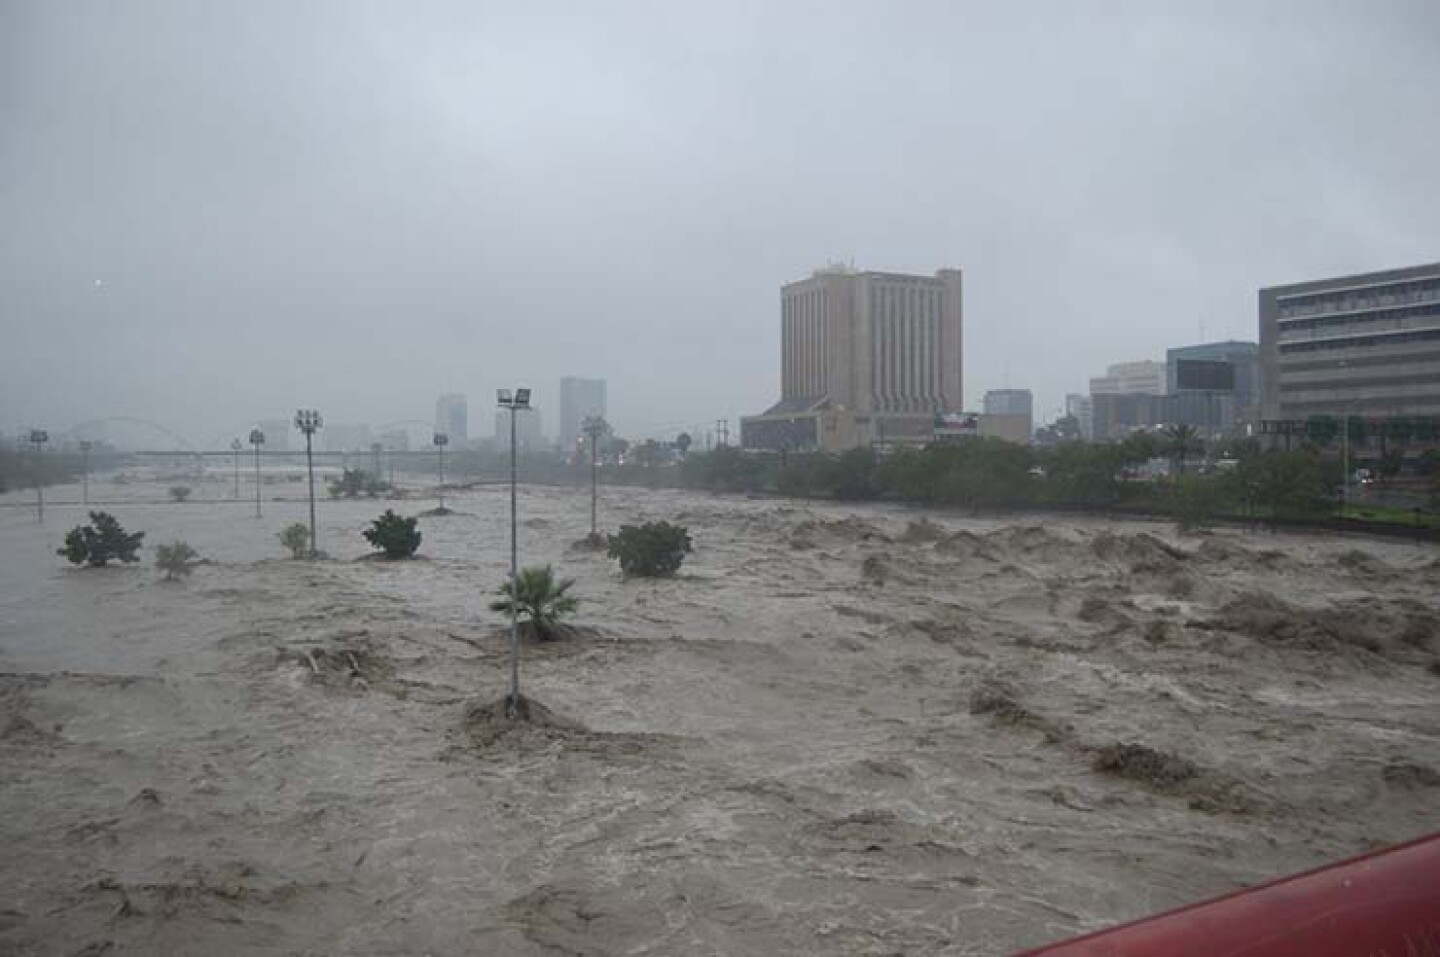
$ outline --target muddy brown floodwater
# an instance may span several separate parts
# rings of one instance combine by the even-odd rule
[[[470,707],[503,695],[507,667],[500,621],[483,607],[507,566],[506,492],[485,488],[452,496],[458,515],[422,520],[423,561],[366,563],[359,531],[383,504],[321,503],[323,563],[282,561],[274,536],[304,505],[272,502],[257,521],[246,504],[114,505],[120,521],[153,544],[182,536],[210,560],[182,585],[160,584],[151,565],[71,570],[53,551],[81,510],[52,506],[42,527],[21,507],[0,510],[0,954],[1003,954],[1434,830],[1440,817],[1440,553],[1428,546],[1226,532],[1180,539],[1166,525],[1021,516],[990,521],[892,508],[802,504],[635,490],[604,490],[603,524],[662,517],[689,525],[697,550],[674,581],[625,582],[604,556],[572,547],[589,527],[585,491],[522,489],[522,557],[578,579],[580,637],[524,649],[522,687],[558,717],[503,734]]]

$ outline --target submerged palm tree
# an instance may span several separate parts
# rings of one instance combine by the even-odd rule
[[[575,612],[579,599],[566,593],[575,584],[574,579],[556,580],[551,565],[541,567],[529,567],[520,570],[513,588],[508,580],[497,590],[501,597],[489,603],[490,610],[510,614],[513,606],[519,618],[528,623],[537,638],[549,638],[561,619]]]

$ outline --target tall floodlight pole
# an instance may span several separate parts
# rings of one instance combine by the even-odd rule
[[[237,501],[240,499],[240,454],[243,448],[243,444],[239,438],[234,438],[229,446],[234,454],[234,496]]]
[[[79,444],[82,454],[82,504],[89,505],[88,487],[89,454],[94,444],[89,440],[82,440]]]
[[[255,514],[256,519],[261,518],[261,486],[260,463],[260,451],[265,439],[264,432],[257,427],[251,430],[248,437],[248,441],[252,445],[254,453]]]
[[[591,528],[590,537],[592,542],[598,538],[597,516],[598,510],[598,446],[600,437],[607,431],[608,426],[602,416],[588,416],[583,420],[582,427],[588,439],[590,446],[592,489]]]
[[[296,427],[305,435],[309,489],[310,547],[310,558],[315,558],[318,553],[312,443],[314,433],[323,427],[323,421],[319,411],[302,409],[297,411],[294,422]]]
[[[40,459],[42,447],[49,439],[48,431],[40,429],[32,429],[29,434],[29,442],[34,446],[35,456],[35,465],[37,500],[37,520],[43,524],[44,513],[43,478]]]
[[[531,390],[527,388],[517,388],[513,395],[509,389],[500,389],[497,393],[498,405],[510,412],[511,554],[510,572],[511,592],[510,596],[511,616],[510,645],[510,688],[507,700],[507,714],[512,719],[517,718],[519,699],[518,664],[519,647],[518,634],[518,544],[517,501],[517,446],[516,413],[529,408]]]
[[[439,509],[442,513],[445,509],[444,500],[444,452],[449,440],[447,433],[437,432],[433,436],[433,443],[438,452],[439,502]]]

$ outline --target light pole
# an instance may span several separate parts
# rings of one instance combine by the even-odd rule
[[[240,497],[240,454],[243,448],[243,444],[239,438],[234,438],[229,446],[234,454],[234,484],[235,486],[234,497],[238,501]]]
[[[307,467],[309,488],[310,546],[310,556],[313,560],[318,554],[315,501],[312,443],[314,433],[323,427],[322,415],[317,411],[302,409],[297,411],[294,422],[295,426],[304,433],[306,440]]]
[[[443,513],[445,509],[444,500],[444,452],[449,440],[447,433],[437,432],[433,436],[433,444],[437,449],[439,457],[438,462],[439,488],[439,511]]]
[[[37,500],[37,520],[43,524],[44,513],[43,478],[40,459],[42,447],[49,439],[48,431],[41,429],[32,429],[29,434],[29,442],[34,446],[35,456],[35,465]]]
[[[260,450],[265,440],[264,433],[256,426],[249,433],[248,440],[254,451],[255,506],[255,515],[257,519],[261,518],[261,486],[260,463]]]
[[[587,416],[582,423],[582,428],[587,436],[590,444],[592,488],[591,528],[590,537],[592,544],[598,540],[597,518],[598,506],[598,440],[609,428],[602,416]]]
[[[510,412],[511,438],[510,444],[511,526],[511,555],[510,580],[511,584],[510,677],[510,687],[507,703],[507,716],[513,720],[517,717],[519,698],[518,667],[518,558],[516,456],[516,412],[529,409],[531,390],[527,388],[517,388],[513,394],[507,389],[497,390],[497,404]]]
[[[89,454],[94,444],[89,440],[82,440],[79,444],[82,454],[82,504],[89,505],[88,488],[88,470]]]

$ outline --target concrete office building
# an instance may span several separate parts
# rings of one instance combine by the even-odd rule
[[[1105,375],[1090,379],[1090,395],[1132,395],[1136,394],[1159,395],[1166,393],[1166,369],[1163,364],[1149,360],[1113,364],[1108,367]]]
[[[607,413],[607,385],[605,380],[574,377],[563,377],[560,382],[560,403],[557,433],[561,453],[567,455],[574,451],[578,440],[583,434],[582,422],[589,416],[605,417]]]
[[[1440,263],[1260,289],[1258,296],[1263,419],[1303,421],[1313,416],[1359,415],[1376,418],[1440,415]]]
[[[764,413],[741,419],[742,444],[749,448],[841,449],[873,443],[927,442],[935,435],[935,416],[962,410],[962,272],[945,268],[930,276],[856,270],[832,265],[781,289],[781,400]]]
[[[1156,413],[1162,425],[1190,425],[1210,439],[1237,432],[1244,423],[1252,423],[1258,418],[1259,378],[1259,347],[1255,342],[1228,341],[1167,349],[1167,397]]]
[[[1090,396],[1079,394],[1066,394],[1065,414],[1076,419],[1081,438],[1091,441],[1094,437],[1094,418],[1093,401]]]
[[[462,446],[468,441],[468,407],[465,395],[453,393],[441,395],[436,403],[435,424],[435,432],[447,434],[451,446],[457,447]]]

